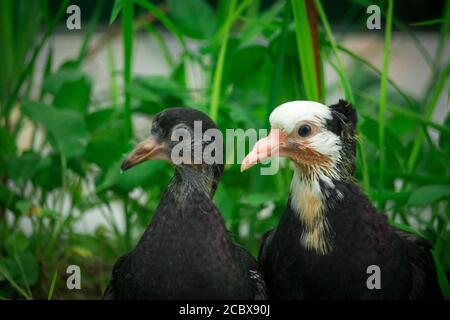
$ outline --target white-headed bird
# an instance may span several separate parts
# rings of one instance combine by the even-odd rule
[[[355,181],[353,175],[355,167],[357,113],[347,101],[340,100],[337,104],[329,106],[310,101],[292,101],[277,107],[270,115],[271,132],[269,136],[257,142],[242,164],[242,171],[265,159],[277,156],[289,158],[293,162],[294,171],[287,205],[278,226],[266,234],[260,252],[260,262],[269,292],[269,298],[280,299],[442,299],[442,294],[438,284],[436,270],[429,243],[418,236],[398,230],[389,225],[385,215],[377,211]]]

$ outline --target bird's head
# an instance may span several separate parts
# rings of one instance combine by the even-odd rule
[[[223,150],[223,144],[222,137],[219,130],[213,121],[206,115],[198,110],[185,108],[170,108],[162,111],[154,116],[150,132],[150,136],[145,140],[139,143],[127,158],[123,162],[121,168],[124,171],[145,161],[152,160],[164,160],[174,165],[178,174],[182,177],[192,180],[202,180],[201,177],[205,177],[210,183],[213,193],[223,171],[223,161],[213,161],[203,156],[218,153],[218,156],[222,156]]]
[[[344,100],[340,100],[337,104],[328,106],[312,101],[294,101],[283,104],[274,109],[270,116],[271,131],[267,137],[258,141],[242,163],[241,170],[245,170],[259,162],[267,158],[275,156],[287,157],[294,163],[299,175],[306,180],[315,180],[322,179],[329,180],[346,178],[352,175],[354,170],[355,146],[355,134],[357,118],[356,112],[351,105]]]
[[[267,137],[258,141],[242,163],[241,170],[244,170],[269,157],[283,156],[287,157],[294,163],[295,172],[291,185],[291,190],[289,202],[290,207],[302,222],[303,230],[300,236],[301,243],[307,250],[313,250],[321,255],[328,254],[333,246],[327,215],[328,210],[345,197],[342,187],[345,182],[350,180],[354,170],[354,164],[356,140],[355,136],[357,117],[356,112],[350,104],[341,99],[337,104],[329,106],[310,101],[294,101],[286,103],[276,108],[270,115],[271,132]]]

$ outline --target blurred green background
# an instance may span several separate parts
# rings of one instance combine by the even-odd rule
[[[29,1],[1,0],[0,8],[0,299],[99,299],[109,279],[114,261],[133,247],[148,224],[173,171],[171,166],[162,162],[145,163],[120,175],[119,167],[125,153],[149,132],[152,115],[167,107],[182,106],[196,108],[210,114],[221,128],[267,128],[270,111],[283,102],[303,99],[334,103],[341,97],[352,101],[359,114],[359,139],[356,177],[373,202],[396,226],[419,233],[433,243],[441,286],[449,299],[450,252],[449,205],[450,193],[449,157],[450,153],[449,81],[450,77],[450,1],[402,1],[236,0],[207,1],[203,0]],[[292,169],[285,165],[276,176],[260,176],[258,167],[241,174],[237,164],[227,166],[215,200],[236,240],[257,256],[261,235],[276,225],[287,200]],[[66,267],[73,264],[80,265],[82,273],[82,290],[68,290],[66,286]],[[68,30],[66,8],[73,3],[81,8],[81,30]],[[376,3],[381,10],[381,30],[368,30],[366,8]]]

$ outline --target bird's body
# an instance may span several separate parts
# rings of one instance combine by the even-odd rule
[[[442,295],[438,284],[434,262],[428,243],[417,236],[397,230],[389,225],[386,216],[376,210],[352,178],[354,169],[356,113],[351,105],[341,100],[338,104],[329,107],[315,103],[311,105],[308,101],[292,102],[275,109],[271,116],[271,124],[280,138],[275,144],[273,139],[261,140],[243,163],[244,169],[276,152],[291,159],[295,169],[287,205],[278,226],[265,236],[260,253],[260,262],[266,282],[270,298],[277,299],[441,299]],[[374,287],[371,276],[378,271],[379,281]]]
[[[163,197],[150,226],[145,232],[135,249],[127,255],[114,272],[113,287],[117,288],[114,296],[121,299],[215,299],[219,298],[228,299],[251,299],[253,294],[247,268],[242,262],[220,215],[212,201],[200,193],[195,191],[184,195],[187,201],[183,201],[175,207],[177,194],[173,188],[179,188],[175,183]]]
[[[183,165],[177,167],[175,175],[163,196],[151,222],[134,250],[118,260],[114,267],[112,280],[103,297],[107,299],[260,299],[265,298],[265,287],[256,260],[244,250],[233,243],[231,235],[227,230],[223,218],[211,199],[221,173],[221,168],[204,165]]]
[[[343,199],[332,208],[327,208],[328,227],[330,231],[329,240],[334,247],[326,254],[319,254],[314,250],[305,248],[299,240],[300,235],[305,232],[305,227],[292,208],[289,201],[278,227],[265,238],[260,258],[261,264],[270,296],[279,299],[435,299],[441,297],[432,257],[428,246],[417,237],[399,232],[388,224],[386,217],[375,210],[356,184],[350,182],[345,186],[338,186],[344,194]],[[380,289],[375,288],[369,289],[367,281],[371,274],[369,266],[378,266],[380,271]],[[419,240],[420,244],[412,242]],[[418,272],[418,266],[422,271]]]

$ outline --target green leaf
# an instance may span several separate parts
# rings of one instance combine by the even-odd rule
[[[83,154],[85,147],[89,138],[84,118],[82,114],[73,110],[60,110],[54,107],[37,102],[27,101],[22,106],[22,111],[29,117],[44,127],[47,131],[51,133],[55,147],[58,150],[68,158]]]
[[[0,165],[5,162],[11,156],[15,155],[16,151],[16,147],[14,137],[4,128],[0,127]]]
[[[241,44],[245,45],[247,44],[254,43],[255,39],[256,39],[267,30],[279,30],[279,26],[277,18],[285,7],[285,2],[279,1],[275,1],[271,7],[267,9],[263,12],[255,19],[246,22],[244,28],[240,34],[239,37]],[[273,42],[273,39],[271,39],[270,46]]]
[[[97,179],[96,184],[96,192],[99,193],[104,191],[116,185],[119,180],[121,172],[120,166],[121,167],[122,160],[118,160],[112,164],[107,170],[103,172],[101,176]]]
[[[54,74],[53,74],[46,79],[43,87],[54,96],[53,105],[61,108],[77,110],[83,113],[87,111],[89,105],[91,90],[91,82],[88,76],[82,72],[79,68],[71,67],[64,67]]]
[[[123,114],[118,112],[113,109],[104,109],[89,114],[86,119],[87,126],[91,136],[96,138],[103,137],[114,139],[119,142],[126,144],[128,140],[125,135],[125,128],[123,118]]]
[[[169,12],[173,19],[174,23],[178,29],[180,31],[187,36],[196,39],[207,39],[213,36],[217,27],[217,19],[208,3],[203,0],[169,0],[168,3]]]
[[[17,259],[23,269],[23,273],[22,277],[18,281],[18,283],[28,283],[29,286],[36,284],[39,278],[40,268],[37,260],[31,252],[22,252],[17,255]]]
[[[268,50],[264,47],[259,45],[253,45],[248,47],[240,48],[232,53],[230,58],[227,62],[225,71],[224,72],[224,81],[234,83],[240,88],[245,84],[252,89],[258,88],[260,84],[269,84],[271,79],[264,76],[272,73],[271,62],[268,54]],[[268,64],[270,68],[267,68]]]
[[[93,163],[97,164],[100,168],[105,169],[109,168],[112,164],[121,158],[127,149],[128,146],[115,139],[109,137],[99,136],[101,137],[96,137],[91,140],[86,148],[85,159]]]
[[[182,105],[186,107],[195,107],[194,103],[186,90],[174,80],[172,79],[159,76],[144,76],[146,77],[138,76],[129,85],[129,93],[136,99],[140,101],[137,107],[133,108],[135,112],[140,112],[148,114],[154,114],[162,110],[168,106],[178,106]]]
[[[162,94],[173,95],[178,97],[182,99],[186,98],[186,91],[177,83],[172,79],[160,76],[139,76],[134,79],[136,85],[141,85],[145,89],[149,90],[154,94]]]
[[[254,193],[243,196],[240,202],[243,204],[249,205],[251,206],[258,207],[268,202],[269,201],[275,201],[279,199],[279,195],[271,193]]]
[[[390,224],[394,227],[405,232],[413,234],[425,239],[429,241],[429,240],[424,234],[417,230],[405,224],[400,223],[393,221],[389,221]]]
[[[37,170],[32,178],[33,183],[41,187],[46,191],[50,191],[61,186],[62,184],[62,172],[60,155],[56,154],[52,154],[48,156],[43,158],[42,158],[39,165]]]
[[[6,244],[6,248],[9,256],[15,256],[15,255],[23,252],[28,248],[29,244],[29,242],[27,238],[22,233],[18,233],[9,237]]]
[[[22,214],[26,214],[30,211],[33,206],[34,205],[30,202],[25,200],[21,200],[16,202],[16,206],[20,211]]]
[[[61,108],[65,108],[69,109],[78,110],[84,113],[87,111],[89,105],[91,90],[91,85],[90,81],[87,77],[83,77],[73,82],[69,82],[64,84],[55,96],[53,101],[53,105]]]
[[[439,258],[433,250],[433,256],[436,267],[438,280],[441,289],[446,300],[450,300],[450,284],[448,278],[447,280],[446,272]]]
[[[442,150],[448,154],[450,154],[450,133],[446,132],[441,132],[439,138],[439,146]],[[444,123],[444,124],[446,127],[450,127],[450,114],[448,114]]]
[[[146,188],[150,186],[155,184],[156,182],[161,183],[166,175],[168,171],[166,165],[163,161],[148,161],[140,164],[122,173],[119,178],[118,182],[118,186],[121,190],[125,192],[129,192],[138,187]]]
[[[76,67],[72,62],[68,61],[65,66],[61,67],[58,71],[48,76],[43,83],[43,87],[45,91],[55,96],[65,83],[68,83],[76,81],[85,76],[82,70]]]
[[[15,289],[25,298],[29,300],[31,299],[31,296],[15,281],[14,276],[17,278],[21,275],[17,273],[19,268],[17,261],[11,258],[2,258],[4,259],[0,259],[0,280],[7,280],[11,286]]]
[[[425,186],[419,188],[412,192],[412,193],[408,200],[407,204],[410,206],[422,206],[430,204],[436,202],[442,198],[450,196],[450,185],[429,185]]]
[[[214,197],[214,201],[217,205],[218,208],[220,208],[221,213],[225,220],[227,221],[231,220],[235,211],[239,204],[238,202],[230,201],[231,198],[230,189],[223,185],[224,184],[219,184],[219,185],[216,192]]]
[[[134,81],[128,85],[127,91],[130,95],[136,99],[153,102],[161,101],[160,100],[159,96],[155,93],[152,92],[147,89],[138,81]]]
[[[40,213],[41,218],[42,217],[55,218],[59,216],[58,212],[57,212],[53,210],[44,208]]]
[[[19,285],[23,285],[27,283],[30,286],[36,284],[39,278],[40,268],[37,260],[31,252],[25,251],[24,252],[20,252],[13,256],[6,258],[0,260],[0,267],[3,275],[12,280]]]
[[[146,188],[155,184],[155,180],[160,182],[165,178],[168,171],[162,161],[150,161],[144,162],[124,172],[121,172],[120,167],[122,160],[121,159],[112,164],[109,168],[98,180],[96,189],[98,193],[102,192],[108,189],[115,188],[125,193],[132,191],[134,188],[139,187]]]
[[[146,0],[134,0],[135,3],[143,8],[156,17],[166,29],[174,35],[177,39],[184,50],[189,51],[180,32],[173,22],[168,17],[165,12],[164,12],[157,6]]]
[[[412,23],[409,25],[414,26],[428,26],[433,25],[440,24],[445,21],[442,19],[429,19],[431,20],[419,21],[421,22]]]
[[[38,154],[31,152],[26,152],[20,156],[12,158],[8,165],[8,170],[9,178],[15,181],[19,182],[23,182],[31,178],[37,170],[41,160],[40,156]]]
[[[112,24],[116,19],[118,15],[122,9],[122,0],[115,0],[111,14],[110,21],[109,19],[109,24]]]

